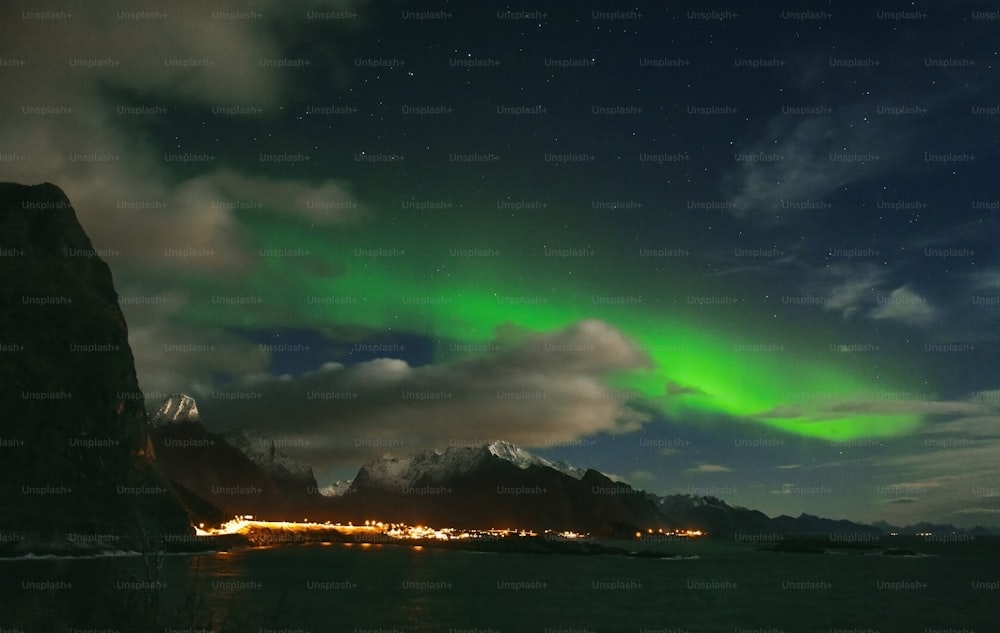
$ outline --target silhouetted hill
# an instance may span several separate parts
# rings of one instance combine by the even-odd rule
[[[162,484],[143,456],[145,417],[144,397],[139,389],[125,324],[109,268],[84,232],[66,195],[52,184],[30,186],[4,182],[0,186],[0,399],[5,405],[0,421],[0,530],[18,533],[28,531],[54,533],[103,531],[125,534],[166,531],[177,533],[191,530],[183,510]]]

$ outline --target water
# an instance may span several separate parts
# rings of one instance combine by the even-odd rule
[[[37,631],[157,631],[161,633],[239,631],[297,633],[390,631],[423,632],[533,632],[715,631],[731,633],[784,632],[981,632],[997,630],[1000,568],[997,542],[912,544],[924,557],[895,557],[866,554],[790,554],[759,551],[744,543],[707,541],[662,544],[656,547],[688,556],[678,559],[520,554],[487,554],[385,545],[316,545],[250,550],[235,553],[164,557],[162,569],[149,576],[140,557],[0,561],[0,630]],[[157,578],[161,591],[133,583]],[[56,584],[45,588],[22,584],[42,581]]]

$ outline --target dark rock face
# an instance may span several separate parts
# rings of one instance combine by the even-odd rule
[[[0,362],[0,399],[5,404],[0,420],[0,522],[12,530],[54,530],[183,531],[189,527],[185,513],[153,473],[142,454],[145,438],[145,407],[110,269],[93,247],[63,191],[51,184],[28,186],[0,182]]]

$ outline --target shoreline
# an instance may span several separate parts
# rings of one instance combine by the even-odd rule
[[[156,555],[192,555],[307,545],[386,546],[490,553],[519,553],[547,555],[619,556],[645,558],[686,558],[690,556],[643,548],[649,541],[635,541],[641,547],[633,549],[621,546],[622,540],[588,538],[576,540],[539,536],[510,536],[506,537],[444,540],[435,538],[395,538],[382,535],[361,536],[347,534],[331,529],[306,532],[258,529],[244,533],[213,536],[192,536],[181,539],[162,539],[155,544],[141,544],[137,539],[124,537],[102,540],[83,541],[36,533],[26,534],[18,541],[0,544],[0,561],[24,561],[90,559]]]
[[[545,555],[616,556],[639,558],[691,558],[691,554],[663,551],[665,541],[641,539],[632,540],[588,538],[572,539],[544,535],[471,538],[467,539],[399,538],[378,534],[349,534],[333,528],[302,531],[265,528],[254,528],[246,532],[211,536],[181,535],[164,535],[151,539],[109,534],[98,538],[81,539],[79,535],[40,533],[22,533],[17,540],[0,543],[0,561],[21,561],[91,559],[137,556],[192,555],[321,544],[406,547],[489,553],[515,553]],[[891,556],[921,555],[921,550],[938,550],[937,544],[916,535],[901,535],[888,538],[879,543],[844,543],[809,535],[789,535],[774,543],[750,543],[728,538],[711,536],[688,540],[671,540],[670,544],[686,547],[700,541],[734,543],[756,551],[791,554],[854,553],[879,553]],[[981,537],[973,541],[958,544],[957,550],[1000,547],[1000,537]]]

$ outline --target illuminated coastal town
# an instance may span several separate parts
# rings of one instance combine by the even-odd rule
[[[203,523],[195,527],[196,536],[206,537],[239,534],[247,535],[260,530],[290,533],[320,533],[333,531],[341,535],[363,541],[379,540],[384,541],[431,540],[446,541],[490,540],[518,537],[543,537],[547,539],[572,541],[593,539],[590,534],[581,532],[546,530],[541,533],[532,530],[512,528],[464,529],[447,527],[443,528],[368,520],[359,525],[327,522],[319,523],[304,519],[300,521],[270,521],[256,518],[251,515],[240,515],[217,527],[206,527]],[[706,532],[699,530],[669,530],[649,528],[645,531],[635,531],[635,538],[641,540],[659,540],[671,538],[685,539],[707,536]]]

